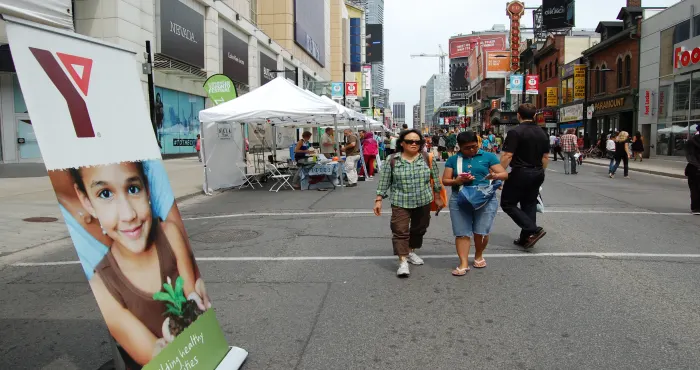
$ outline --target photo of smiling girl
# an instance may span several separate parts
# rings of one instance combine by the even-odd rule
[[[145,365],[184,329],[182,321],[166,315],[166,303],[153,298],[155,294],[162,291],[164,283],[175,287],[180,277],[181,288],[188,302],[192,302],[195,317],[211,307],[202,279],[198,277],[192,255],[182,231],[175,223],[154,216],[151,205],[151,197],[143,162],[125,162],[118,164],[70,169],[74,188],[81,205],[100,228],[103,235],[112,241],[106,246],[110,249],[96,268],[90,284],[111,334],[124,351],[136,364]]]

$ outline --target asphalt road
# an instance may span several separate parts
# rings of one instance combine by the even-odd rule
[[[413,267],[410,279],[397,279],[391,249],[388,214],[378,219],[370,214],[376,182],[363,183],[357,188],[326,192],[296,192],[232,191],[213,197],[196,199],[183,209],[183,216],[217,313],[230,343],[251,352],[244,369],[451,369],[458,368],[517,369],[692,369],[700,364],[700,293],[697,288],[700,277],[700,217],[689,215],[687,184],[682,180],[632,173],[632,179],[608,179],[603,167],[583,166],[578,176],[563,176],[563,162],[553,162],[542,192],[548,209],[539,222],[549,233],[532,251],[525,252],[511,244],[518,230],[507,216],[499,212],[487,254],[488,267],[458,279],[449,275],[456,262],[448,212],[433,218],[422,253],[428,256],[425,266]],[[0,307],[0,369],[95,369],[110,358],[107,332],[79,265],[56,266],[0,266],[0,286],[4,292]],[[29,258],[25,262],[35,263],[76,260],[74,252],[66,245]]]

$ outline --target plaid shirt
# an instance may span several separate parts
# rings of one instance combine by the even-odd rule
[[[392,175],[391,161],[391,157],[388,157],[382,166],[378,185],[377,194],[385,198],[391,189],[391,204],[394,206],[409,209],[421,207],[431,203],[435,193],[439,192],[443,188],[439,179],[439,170],[435,160],[432,161],[432,166],[430,169],[421,153],[412,163],[403,159],[400,153],[397,153],[394,167]],[[435,181],[435,185],[433,189],[430,188],[430,182],[431,176]]]
[[[576,152],[578,148],[578,139],[576,135],[572,134],[566,134],[560,137],[560,144],[563,152]]]

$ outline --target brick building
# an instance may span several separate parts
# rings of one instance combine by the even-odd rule
[[[606,21],[600,22],[596,30],[601,36],[601,42],[583,52],[584,57],[588,62],[588,78],[589,82],[587,90],[588,106],[592,106],[594,110],[592,119],[588,120],[587,130],[590,140],[595,140],[614,131],[626,131],[633,135],[637,128],[637,121],[639,74],[639,38],[637,33],[639,17],[643,16],[643,8],[636,6],[628,6],[621,9],[618,16],[618,21]],[[628,4],[640,2],[628,1]]]

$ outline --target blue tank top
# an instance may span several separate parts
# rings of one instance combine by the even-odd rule
[[[306,153],[295,153],[295,160],[297,160],[304,159],[308,157],[308,154]],[[305,141],[302,143],[301,150],[309,150],[310,146],[309,142]]]

